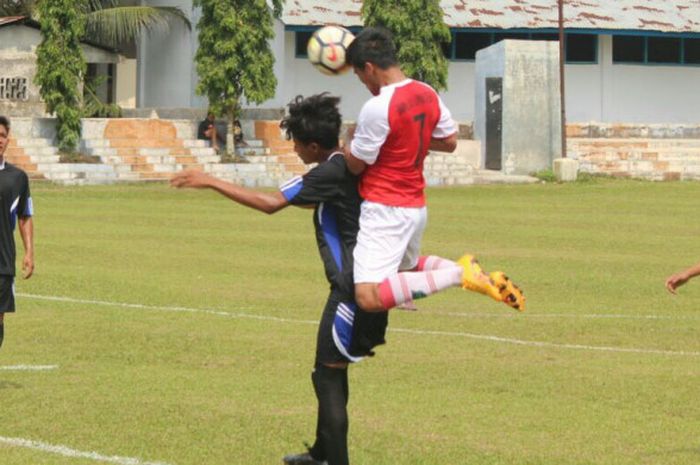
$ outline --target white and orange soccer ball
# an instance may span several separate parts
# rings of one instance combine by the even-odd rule
[[[336,26],[326,26],[314,32],[307,45],[307,53],[309,61],[320,71],[327,75],[337,75],[343,73],[350,68],[346,63],[346,51],[351,42],[354,40],[354,35],[348,30],[342,27]]]

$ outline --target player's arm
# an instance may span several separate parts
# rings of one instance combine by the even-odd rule
[[[373,98],[366,103],[361,110],[356,125],[348,129],[343,150],[345,161],[349,171],[355,175],[361,174],[367,166],[375,163],[381,149],[390,131],[388,116],[388,100],[384,100]]]
[[[209,188],[214,190],[234,201],[240,204],[260,211],[265,213],[272,214],[289,205],[289,203],[280,192],[268,193],[258,191],[233,184],[219,179],[199,171],[184,171],[172,177],[170,184],[177,188]]]
[[[23,276],[25,280],[32,276],[34,270],[33,245],[33,221],[31,216],[24,217],[20,217],[18,221],[18,225],[25,252],[22,264]]]
[[[367,165],[366,163],[353,155],[349,143],[343,147],[343,153],[347,167],[350,172],[355,175],[359,175],[363,172]]]
[[[432,151],[449,152],[449,153],[454,152],[457,146],[457,132],[445,138],[431,138],[429,149]]]
[[[672,275],[668,277],[665,283],[668,291],[676,295],[676,289],[680,286],[684,284],[691,279],[699,275],[700,275],[700,263],[697,264],[685,270]]]
[[[451,115],[450,111],[444,103],[441,98],[438,97],[440,112],[440,117],[431,135],[431,140],[429,148],[431,151],[448,152],[450,153],[455,151],[457,146],[458,132],[458,127]]]

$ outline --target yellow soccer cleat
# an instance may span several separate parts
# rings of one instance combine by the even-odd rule
[[[526,299],[520,288],[516,285],[502,272],[492,272],[490,275],[490,279],[498,289],[502,300],[505,304],[521,312],[525,311],[525,303]]]
[[[476,258],[471,255],[464,255],[456,262],[463,268],[462,285],[463,288],[486,295],[498,301],[503,301],[502,293],[489,276],[485,274]]]

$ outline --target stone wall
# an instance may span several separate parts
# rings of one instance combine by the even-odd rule
[[[568,156],[579,161],[580,170],[587,173],[655,180],[700,180],[700,125],[670,125],[608,124],[588,123],[567,125],[568,143]]]

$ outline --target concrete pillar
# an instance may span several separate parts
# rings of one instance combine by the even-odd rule
[[[553,159],[561,157],[561,126],[559,68],[559,50],[557,41],[541,41],[505,40],[477,52],[476,58],[475,121],[475,135],[482,143],[482,168],[501,170],[505,174],[525,175],[552,167]]]
[[[578,166],[578,161],[570,158],[558,158],[553,161],[553,169],[555,177],[558,182],[571,182],[577,180]]]

